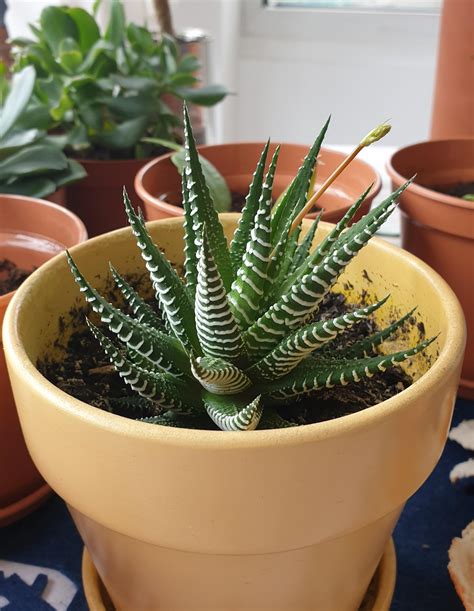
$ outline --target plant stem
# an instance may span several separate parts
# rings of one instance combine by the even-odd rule
[[[160,29],[161,33],[165,33],[170,35],[174,37],[174,31],[171,12],[168,0],[153,0],[155,12]]]
[[[311,210],[317,202],[330,186],[359,153],[364,148],[384,137],[390,131],[391,127],[388,123],[383,123],[369,133],[332,173],[326,180],[316,193],[313,194],[293,222],[289,232],[290,236],[303,219]]]

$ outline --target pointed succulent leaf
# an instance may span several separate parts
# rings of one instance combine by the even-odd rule
[[[259,203],[263,185],[264,171],[270,143],[268,140],[262,152],[252,179],[239,222],[230,246],[230,254],[234,271],[237,272],[241,264],[247,245],[250,240],[250,234],[255,222],[255,218],[259,207]]]
[[[236,366],[222,359],[210,357],[199,357],[196,359],[191,359],[191,368],[194,376],[206,390],[217,395],[234,395],[247,389],[252,383],[246,374]]]
[[[124,190],[124,199],[127,215],[155,290],[160,306],[173,332],[186,350],[201,354],[201,349],[195,328],[193,308],[189,293],[177,273],[153,241],[147,230],[144,222],[134,211],[126,192]]]
[[[145,323],[154,328],[160,328],[163,326],[163,322],[155,312],[138,294],[133,288],[118,272],[113,266],[112,264],[109,264],[110,269],[115,282],[125,298],[134,316],[138,322]]]
[[[306,258],[295,268],[293,272],[280,286],[280,295],[285,292],[306,273],[307,273],[325,257],[331,252],[332,248],[336,245],[338,240],[343,232],[357,213],[372,187],[371,184],[366,190],[350,208],[339,222],[335,226],[317,247],[311,255],[308,250]],[[380,207],[380,214],[384,210]]]
[[[184,105],[185,164],[184,171],[186,182],[187,198],[191,207],[196,206],[198,221],[193,227],[197,241],[202,239],[201,234],[205,225],[210,248],[224,285],[226,292],[230,291],[234,275],[229,250],[223,228],[220,222],[209,192],[200,163],[195,141],[192,132],[189,116],[186,105]]]
[[[278,146],[272,159],[263,187],[254,224],[251,230],[249,240],[240,266],[228,297],[235,317],[241,329],[245,329],[258,317],[267,282],[267,271],[271,250],[271,214],[273,182],[280,148]]]
[[[413,314],[417,308],[414,308],[407,313],[395,322],[374,334],[355,343],[345,349],[338,351],[338,355],[342,356],[345,358],[356,358],[372,356],[378,346],[380,346],[383,342],[394,334]]]
[[[360,221],[349,229],[352,238],[347,239],[343,236],[321,262],[304,275],[249,328],[243,336],[248,350],[253,356],[262,357],[277,345],[282,338],[305,322],[305,320],[317,310],[321,301],[335,283],[345,268],[375,233],[386,218],[386,213],[381,213],[374,222],[368,225]]]
[[[408,359],[426,349],[436,338],[431,338],[410,349],[389,354],[357,359],[334,359],[317,357],[310,357],[301,363],[299,367],[283,378],[259,385],[259,390],[271,395],[272,399],[279,401],[287,402],[295,398],[302,397],[322,388],[331,388],[337,385],[346,385],[351,382],[357,382],[366,377],[370,377]]]
[[[178,378],[166,373],[157,373],[153,374],[140,368],[121,354],[119,350],[97,327],[87,320],[88,326],[122,379],[136,392],[141,396],[155,402],[159,408],[173,410],[179,413],[190,413],[200,408],[199,396],[189,384],[182,383]]]
[[[199,340],[205,355],[211,357],[222,358],[228,361],[238,360],[242,356],[244,349],[243,340],[227,299],[222,279],[215,263],[207,238],[206,230],[202,237],[202,242],[199,252],[198,273],[195,306],[196,327]]]
[[[286,338],[266,356],[247,371],[248,375],[253,379],[267,379],[271,380],[279,378],[287,374],[298,366],[300,362],[317,349],[336,338],[338,334],[348,329],[361,320],[366,318],[387,302],[388,296],[378,302],[367,307],[358,309],[329,320],[317,322],[303,327]]]
[[[243,407],[230,396],[220,396],[205,392],[203,398],[207,412],[211,418],[220,429],[224,431],[246,431],[253,430],[257,427],[261,417],[263,409],[263,405],[260,394],[247,405]]]
[[[140,323],[124,314],[113,306],[92,287],[81,273],[69,253],[66,252],[70,268],[81,292],[94,311],[100,315],[101,321],[106,324],[111,332],[117,335],[118,339],[128,347],[147,359],[157,369],[177,375],[190,374],[189,360],[180,343],[175,339],[143,323]]]
[[[118,412],[134,418],[142,418],[154,416],[157,410],[157,404],[138,395],[136,396],[119,397],[109,398],[108,402],[114,412]]]
[[[321,218],[322,214],[321,213],[316,216],[310,228],[307,232],[304,238],[297,248],[292,264],[290,268],[290,272],[293,272],[299,268],[304,262],[308,256]]]
[[[286,241],[289,229],[293,220],[302,209],[306,202],[307,195],[321,146],[330,122],[330,117],[329,117],[304,160],[295,178],[290,185],[285,194],[281,199],[273,214],[272,221],[272,244],[276,245],[282,240]]]
[[[184,236],[185,248],[184,246],[185,259],[184,266],[185,274],[184,274],[186,285],[192,298],[194,299],[197,281],[197,273],[198,247],[200,243],[200,224],[197,206],[193,201],[190,193],[187,187],[187,179],[184,170],[181,177],[182,183],[182,199],[184,215],[183,225],[184,229]]]
[[[143,417],[139,419],[141,422],[177,428],[200,428],[200,420],[192,415],[185,415],[179,414],[173,411],[168,411],[155,416]]]

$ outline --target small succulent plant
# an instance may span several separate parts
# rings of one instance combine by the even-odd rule
[[[158,315],[111,266],[112,276],[129,305],[131,315],[127,315],[104,299],[85,279],[69,255],[69,264],[82,293],[108,329],[106,335],[88,320],[89,327],[123,380],[144,399],[149,411],[143,420],[158,424],[191,427],[206,412],[218,427],[225,431],[252,430],[258,426],[279,427],[290,425],[277,412],[278,405],[295,403],[323,388],[360,381],[407,359],[426,348],[432,339],[400,352],[382,355],[377,348],[406,321],[411,312],[389,326],[362,340],[334,351],[329,349],[336,336],[376,311],[388,298],[328,320],[318,320],[318,310],[323,300],[345,268],[393,211],[398,197],[408,184],[404,185],[359,221],[348,227],[368,192],[363,194],[313,252],[311,248],[319,218],[300,241],[301,222],[293,233],[290,226],[305,206],[312,175],[327,127],[326,123],[284,196],[273,208],[272,188],[278,157],[276,149],[265,176],[268,143],[264,149],[255,172],[237,229],[229,247],[204,179],[188,115],[185,108],[185,169],[182,182],[184,210],[185,251],[184,278],[180,276],[153,241],[140,214],[136,214],[126,194],[124,198],[127,215],[152,282],[159,308]]]

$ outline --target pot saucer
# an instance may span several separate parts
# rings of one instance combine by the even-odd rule
[[[393,595],[396,578],[396,552],[392,537],[386,547],[383,555],[361,605],[358,611],[389,611]],[[82,578],[85,595],[90,611],[115,611],[115,608],[93,564],[88,551],[84,548],[82,563]]]
[[[0,527],[6,526],[22,518],[32,512],[44,502],[45,502],[52,492],[51,488],[46,484],[43,485],[31,493],[17,501],[5,507],[0,509]]]

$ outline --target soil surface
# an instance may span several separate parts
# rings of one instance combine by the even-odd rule
[[[474,182],[467,182],[465,183],[460,183],[448,185],[440,186],[433,186],[428,187],[438,192],[460,198],[463,198],[465,195],[474,194]]]
[[[8,293],[17,289],[32,272],[21,269],[13,262],[7,259],[0,260],[0,296]]]
[[[133,418],[140,418],[150,415],[150,403],[140,398],[126,386],[102,353],[95,340],[86,328],[74,333],[69,340],[64,341],[65,321],[59,320],[59,336],[55,345],[64,351],[64,359],[59,363],[46,358],[38,363],[38,368],[52,383],[65,392],[89,404],[108,411]],[[302,425],[332,419],[356,412],[376,404],[393,396],[409,386],[413,379],[398,366],[360,382],[318,391],[311,398],[279,409],[280,416],[298,425]],[[373,333],[376,329],[373,320],[363,320],[339,336],[331,345],[332,353],[342,346],[347,346]],[[318,318],[323,319],[331,318],[352,310],[355,306],[347,304],[344,295],[339,293],[329,293],[319,311]],[[80,307],[71,312],[66,321],[76,327],[83,327],[86,310]],[[196,424],[196,428],[216,429],[210,418],[205,417]],[[419,328],[420,340],[424,334],[424,329]]]

